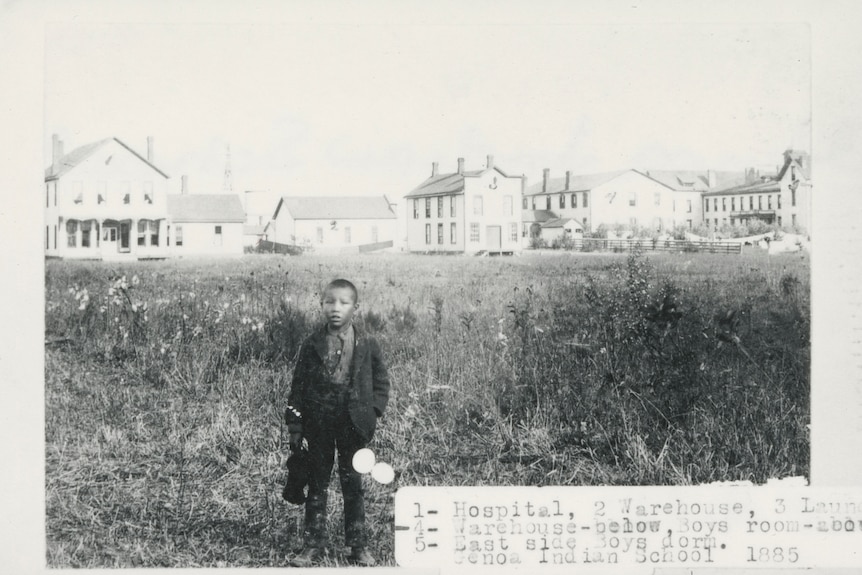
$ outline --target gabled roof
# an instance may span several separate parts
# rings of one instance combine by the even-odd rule
[[[172,221],[182,223],[245,223],[245,216],[240,198],[235,194],[168,194],[167,200],[168,215]]]
[[[775,179],[781,180],[792,164],[795,164],[799,168],[801,176],[805,179],[810,178],[809,169],[810,156],[807,152],[789,149],[785,151],[785,160],[783,165]]]
[[[146,159],[120,140],[114,137],[111,137],[81,146],[62,156],[59,161],[60,167],[58,173],[53,173],[54,168],[53,164],[45,169],[45,181],[55,180],[61,177],[88,158],[99,149],[110,142],[115,141],[157,172],[167,179],[169,176],[160,170]]]
[[[765,181],[759,181],[754,183],[741,185],[729,188],[704,193],[703,196],[707,197],[751,193],[757,193],[780,192],[780,182],[771,178]]]
[[[325,197],[318,196],[314,197],[282,197],[276,208],[273,217],[274,220],[282,209],[286,210],[294,220],[332,220],[355,219],[396,219],[396,215],[392,210],[388,201],[384,196],[356,197]]]
[[[649,177],[676,191],[709,191],[709,171],[679,170],[650,170],[643,172]],[[745,180],[745,171],[711,171],[715,178],[715,185],[713,189],[722,189],[743,184]]]
[[[542,228],[562,228],[566,226],[569,222],[574,222],[578,228],[583,229],[582,224],[573,218],[556,218],[546,222],[541,225]]]
[[[437,196],[464,192],[464,177],[476,177],[480,176],[489,170],[495,170],[505,177],[510,177],[504,171],[494,165],[493,167],[480,170],[473,170],[465,171],[460,174],[456,172],[452,173],[440,174],[427,178],[424,182],[404,196],[405,198]]]
[[[570,181],[568,189],[566,187],[566,177],[548,179],[547,189],[543,192],[543,180],[529,187],[525,193],[527,196],[558,193],[563,192],[573,192],[588,191],[613,179],[627,172],[636,170],[619,170],[615,171],[581,175],[572,175]]]
[[[538,210],[522,209],[522,222],[545,222],[556,218],[556,214],[552,211],[548,210]]]

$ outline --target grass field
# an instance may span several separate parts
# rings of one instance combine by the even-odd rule
[[[236,260],[121,263],[46,262],[46,485],[47,565],[58,567],[185,566],[283,566],[300,543],[302,508],[280,500],[288,441],[282,415],[298,345],[317,321],[319,291],[333,277],[351,278],[360,290],[360,322],[381,341],[393,381],[389,407],[371,447],[397,470],[395,483],[385,486],[368,481],[367,503],[373,553],[386,564],[393,564],[392,506],[395,489],[403,485],[694,484],[719,480],[752,480],[809,474],[809,261],[798,254],[774,256],[750,252],[734,256],[699,254],[621,255],[554,255],[490,258],[377,255],[342,257],[247,256]],[[332,552],[326,564],[343,565],[340,496],[334,479],[330,496]]]

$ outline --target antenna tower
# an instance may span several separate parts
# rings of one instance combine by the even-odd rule
[[[233,193],[232,177],[231,164],[231,158],[230,145],[228,142],[226,149],[226,161],[224,175],[223,188],[223,192],[228,194]]]

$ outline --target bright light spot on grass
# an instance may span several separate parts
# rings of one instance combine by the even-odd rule
[[[394,479],[394,471],[390,464],[380,462],[373,466],[371,473],[372,478],[382,484],[390,484]]]
[[[354,456],[352,462],[354,469],[358,472],[363,474],[371,472],[375,466],[376,458],[374,452],[366,447],[357,451]]]

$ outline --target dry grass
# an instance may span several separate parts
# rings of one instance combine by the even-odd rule
[[[280,500],[287,440],[281,419],[297,345],[316,321],[318,292],[333,276],[349,277],[360,287],[362,323],[382,341],[394,382],[389,409],[372,447],[397,470],[394,485],[368,484],[367,503],[375,556],[392,565],[392,498],[398,485],[688,484],[708,481],[808,475],[809,264],[797,255],[769,258],[756,252],[736,256],[667,254],[646,257],[553,255],[508,258],[419,257],[379,255],[345,258],[248,256],[241,260],[155,262],[118,265],[48,261],[46,277],[46,475],[48,565],[60,567],[133,566],[282,566],[300,544],[301,509]],[[343,565],[340,496],[333,480],[330,565]]]

